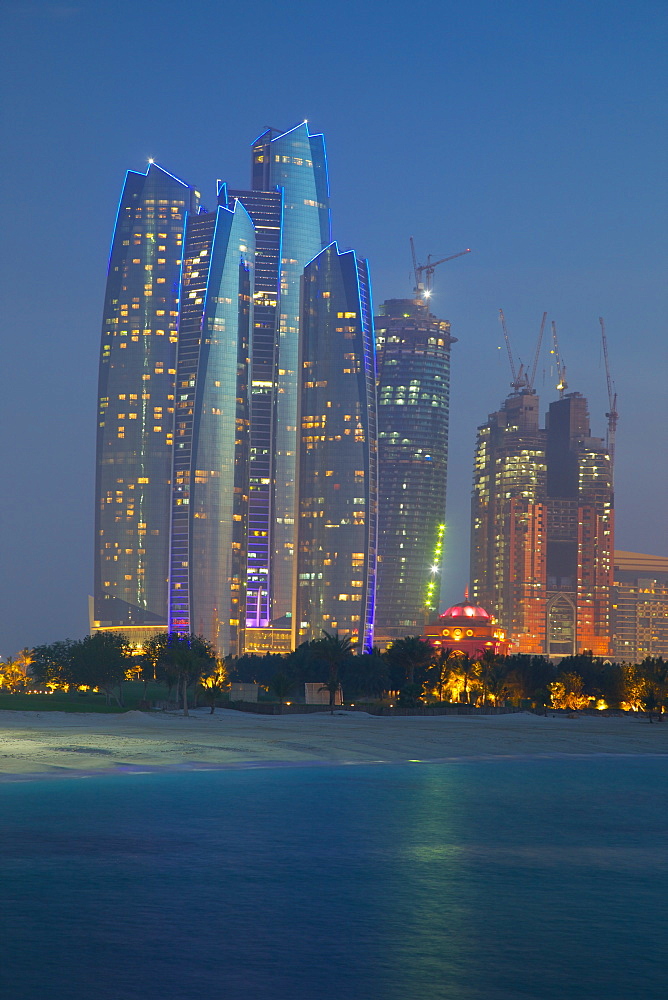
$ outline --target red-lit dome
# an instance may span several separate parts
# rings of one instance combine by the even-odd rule
[[[484,608],[472,604],[465,600],[465,601],[452,606],[439,616],[439,621],[453,619],[481,619],[487,622],[491,622],[491,616]]]

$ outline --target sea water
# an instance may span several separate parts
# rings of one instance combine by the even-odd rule
[[[661,999],[668,995],[665,948],[668,937],[668,758],[614,757],[495,759],[429,764],[277,767],[117,775],[5,783],[0,788],[0,866],[2,870],[0,932],[0,986],[3,1000],[309,1000],[379,998],[383,1000],[512,1000]]]

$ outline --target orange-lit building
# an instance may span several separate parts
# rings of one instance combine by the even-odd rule
[[[509,642],[506,637],[506,632],[484,608],[470,603],[467,598],[461,603],[455,604],[438,617],[437,621],[424,627],[423,638],[437,649],[450,649],[457,653],[467,654],[473,658],[488,650],[492,650],[499,655],[507,655]]]
[[[472,505],[471,586],[472,600],[491,609],[507,627],[514,652],[563,656],[586,650],[600,656],[610,655],[611,601],[614,538],[612,474],[609,454],[602,439],[591,437],[587,400],[575,391],[551,403],[544,428],[539,427],[539,397],[527,388],[512,394],[478,431]]]

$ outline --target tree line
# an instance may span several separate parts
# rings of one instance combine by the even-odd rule
[[[281,702],[302,690],[305,682],[320,683],[333,710],[338,690],[345,691],[346,701],[396,699],[396,704],[412,707],[432,701],[497,706],[507,704],[530,707],[577,710],[589,707],[642,710],[652,719],[668,708],[668,660],[648,657],[638,664],[616,663],[595,657],[587,652],[564,658],[557,664],[542,656],[514,654],[502,657],[487,649],[472,657],[447,648],[436,650],[419,636],[407,636],[392,643],[386,651],[375,650],[355,656],[349,638],[323,631],[323,635],[289,653],[217,658],[210,642],[202,636],[162,633],[146,641],[139,653],[119,634],[100,632],[80,640],[65,640],[23,651],[0,665],[0,690],[24,690],[31,684],[48,685],[73,692],[85,686],[103,692],[108,702],[123,707],[123,684],[134,678],[144,682],[144,701],[151,681],[167,686],[169,699],[177,702],[188,714],[189,694],[195,691],[205,696],[212,709],[231,681],[259,684]]]

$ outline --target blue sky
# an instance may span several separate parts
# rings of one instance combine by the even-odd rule
[[[447,605],[460,596],[468,574],[468,503],[476,426],[505,398],[510,377],[497,312],[504,308],[516,355],[530,361],[543,309],[557,322],[570,387],[589,397],[594,435],[604,435],[607,398],[597,316],[605,316],[620,417],[617,440],[617,547],[666,555],[666,234],[666,58],[668,11],[665,3],[539,2],[478,0],[407,3],[208,3],[7,1],[2,16],[3,166],[2,215],[4,493],[0,563],[3,569],[0,653],[87,631],[86,599],[92,580],[94,444],[97,361],[106,261],[118,197],[126,168],[144,170],[149,156],[192,183],[213,203],[216,177],[240,187],[248,183],[250,141],[268,125],[286,128],[303,119],[327,136],[335,238],[370,258],[375,301],[411,294],[409,235],[414,235],[419,257],[447,255],[471,246],[473,253],[438,269],[433,310],[451,321],[454,336],[447,551],[442,598]],[[555,394],[546,352],[536,380],[544,410]]]

